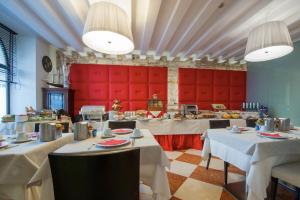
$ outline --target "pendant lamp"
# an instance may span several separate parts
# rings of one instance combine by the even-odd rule
[[[88,11],[83,33],[82,38],[83,43],[90,48],[96,51],[107,54],[113,54],[117,55],[130,53],[134,49],[133,38],[132,34],[130,21],[128,16],[126,12],[115,4],[103,1],[92,4]]]
[[[292,52],[294,48],[288,29],[285,23],[281,21],[271,21],[254,28],[249,34],[245,54],[245,60],[251,62],[257,62],[270,60],[278,58],[286,55]]]

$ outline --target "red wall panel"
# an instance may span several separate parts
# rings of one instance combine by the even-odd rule
[[[109,67],[109,81],[112,83],[117,83],[121,82],[124,83],[128,83],[129,78],[128,77],[128,67],[126,66],[113,66]]]
[[[122,83],[110,83],[109,88],[110,93],[109,96],[109,100],[119,99],[120,100],[128,100],[129,93],[128,92],[128,84]]]
[[[195,84],[196,78],[196,69],[188,68],[179,68],[179,72],[178,77],[179,75],[179,80],[180,84],[184,85],[187,84]]]
[[[197,77],[197,81],[196,81],[198,85],[207,85],[211,86],[213,82],[213,70],[203,69],[197,69],[196,71]]]
[[[241,110],[242,106],[242,102],[236,103],[238,102],[230,102],[229,107],[229,109],[234,110]]]
[[[73,73],[70,73],[70,81],[71,83],[78,82],[87,82],[89,79],[89,65],[82,64],[84,65],[72,65],[71,68],[71,72]]]
[[[211,107],[212,102],[197,102],[198,108],[198,109],[203,110],[212,110],[212,105]]]
[[[246,91],[246,72],[242,71],[219,70],[201,69],[195,69],[179,68],[178,72],[179,74],[179,83],[178,87],[179,91],[179,104],[184,104],[188,103],[197,104],[200,109],[212,109],[211,104],[214,103],[220,103],[224,104],[227,108],[232,109],[241,109],[241,103],[245,101]],[[195,92],[194,96],[191,91]],[[193,86],[195,89],[194,91]]]
[[[75,82],[72,85],[72,89],[74,89],[75,90],[74,97],[76,100],[89,100],[89,90],[88,90],[89,88],[87,83],[81,82],[83,83]]]
[[[130,101],[129,105],[129,109],[130,111],[141,110],[147,110],[147,102],[145,101]]]
[[[147,83],[148,81],[148,71],[146,67],[129,67],[129,77],[130,83]]]
[[[213,92],[211,91],[213,91],[212,86],[199,86],[198,84],[196,91],[197,98],[196,96],[197,101],[212,101],[213,96]]]
[[[141,100],[146,101],[148,98],[148,89],[147,84],[130,84],[129,87],[129,98],[130,102],[132,100]]]
[[[167,83],[167,68],[165,67],[149,67],[148,70],[149,83]]]
[[[218,101],[227,102],[229,101],[229,88],[225,86],[215,86],[213,90],[213,101],[218,102]]]
[[[166,101],[167,99],[167,89],[166,84],[161,84],[161,83],[159,84],[149,84],[149,90],[148,97],[149,99],[153,97],[152,96],[153,94],[157,94],[159,99],[164,100],[162,101]]]
[[[238,87],[230,87],[230,101],[233,102],[243,102],[245,99],[245,87],[241,86],[236,86]]]
[[[108,98],[108,84],[106,83],[89,83],[89,99],[96,100],[105,100],[105,102]]]
[[[107,83],[109,78],[108,68],[107,66],[91,65],[89,67],[89,81],[92,82],[100,82]]]
[[[230,85],[233,86],[245,86],[246,82],[246,72],[244,71],[230,71]]]
[[[140,109],[147,109],[147,102],[149,97],[150,99],[155,92],[158,96],[166,105],[167,95],[167,68],[165,67],[126,66],[110,65],[86,64],[73,64],[70,71],[71,83],[71,88],[75,90],[74,105],[75,113],[78,113],[82,105],[106,105],[106,110],[110,110],[114,99],[120,99],[123,107],[122,111]]]
[[[179,92],[179,101],[182,102],[188,102],[186,101],[192,102],[196,102],[195,87],[195,85],[181,85]]]
[[[214,70],[213,79],[213,84],[216,86],[227,86],[229,83],[229,71],[225,70]]]

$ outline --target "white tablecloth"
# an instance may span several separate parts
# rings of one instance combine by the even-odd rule
[[[54,141],[48,142],[44,142],[34,141],[26,143],[21,144],[18,146],[7,149],[0,149],[0,199],[7,200],[16,200],[39,199],[39,195],[43,194],[44,190],[52,186],[52,181],[48,163],[48,153],[49,153],[68,143],[72,142],[74,137],[72,133],[66,133],[60,138]],[[37,182],[41,182],[37,186],[27,187],[32,184],[36,185]]]
[[[135,147],[140,147],[140,178],[142,182],[146,185],[150,186],[154,194],[154,199],[161,200],[166,200],[171,198],[168,180],[166,172],[165,167],[170,167],[170,163],[165,153],[157,142],[152,135],[149,130],[142,129],[143,136],[145,137],[135,140],[134,145],[131,144],[117,148],[117,149],[121,149]],[[102,140],[98,137],[82,141],[71,143],[73,144],[68,144],[55,151],[55,153],[71,153],[86,152],[91,145]],[[108,151],[108,149],[98,147],[94,147],[88,151],[90,152],[97,151]],[[117,138],[128,138],[129,135],[118,135]]]
[[[292,138],[285,140],[279,140],[264,138],[257,136],[255,131],[252,129],[241,134],[233,134],[225,129],[208,129],[202,153],[203,159],[207,158],[209,153],[222,159],[234,165],[247,172],[246,182],[248,187],[248,200],[263,200],[266,196],[266,189],[270,180],[272,167],[283,163],[300,160],[300,132],[291,131],[288,135]]]
[[[171,135],[182,134],[200,134],[205,132],[209,127],[209,120],[211,119],[197,119],[185,120],[175,121],[171,119],[161,120],[155,119],[154,119],[147,121],[143,121],[137,120],[136,123],[136,127],[142,129],[148,129],[154,135],[166,135],[173,134]],[[243,119],[230,119],[230,125],[246,126],[246,121]]]

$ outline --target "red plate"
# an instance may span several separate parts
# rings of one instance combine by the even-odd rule
[[[98,143],[95,145],[102,147],[113,147],[120,146],[126,144],[130,142],[130,140],[124,139],[108,139],[110,140],[105,140]]]
[[[133,129],[129,129],[126,128],[122,129],[116,129],[112,130],[112,133],[117,134],[126,134],[134,132],[133,131]]]

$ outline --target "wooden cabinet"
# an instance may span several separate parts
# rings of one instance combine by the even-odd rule
[[[62,109],[65,111],[72,117],[74,116],[74,90],[66,88],[42,88],[43,98],[43,107],[44,109],[48,109],[57,110]]]

